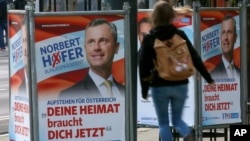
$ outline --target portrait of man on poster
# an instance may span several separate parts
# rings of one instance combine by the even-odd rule
[[[150,22],[149,17],[145,17],[143,18],[140,20],[139,20],[137,29],[138,37],[140,45],[141,45],[143,39],[145,35],[149,34],[149,32],[152,28],[152,26]]]
[[[223,19],[221,25],[220,41],[222,54],[221,56],[221,60],[211,72],[211,74],[213,77],[214,78],[235,78],[239,80],[240,74],[240,68],[235,64],[234,55],[235,44],[237,39],[236,25],[236,21],[232,15],[228,14],[226,14]]]
[[[83,96],[84,97],[119,97],[124,98],[125,88],[123,85],[118,83],[114,78],[112,74],[112,67],[115,54],[117,54],[120,45],[117,38],[117,30],[116,26],[112,23],[107,21],[108,20],[101,18],[92,20],[86,27],[85,32],[85,38],[84,47],[87,61],[89,65],[89,70],[84,78],[72,86],[62,91],[59,95],[60,98],[79,97]]]

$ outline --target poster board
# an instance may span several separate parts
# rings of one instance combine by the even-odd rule
[[[28,25],[27,21],[27,17],[25,11],[21,10],[16,12],[11,12],[8,14],[9,40],[9,62],[10,70],[9,68],[10,84],[10,104],[9,127],[9,136],[10,140],[21,141],[25,140],[30,141],[31,136],[30,115],[31,111],[30,110],[30,101],[29,103],[30,97],[29,92],[30,88],[29,71],[28,61],[29,59],[28,48],[29,50],[28,41],[28,35],[27,37],[29,31],[27,27]]]
[[[240,16],[238,10],[216,9],[211,10],[201,10],[200,12],[201,46],[201,55],[204,62],[207,68],[215,81],[215,85],[213,88],[209,88],[207,83],[203,79],[202,84],[202,125],[206,126],[211,125],[228,124],[237,123],[241,122],[241,108],[240,104],[241,100],[240,77],[240,40]],[[235,67],[234,76],[228,76],[226,69],[222,67],[218,73],[216,67],[221,66],[222,55],[222,45],[226,53],[227,51],[228,56],[232,53],[233,62]],[[222,19],[227,15],[232,16],[236,23],[235,32],[235,36],[233,31],[228,24],[229,20],[225,20],[225,29],[222,28]],[[231,52],[230,49],[234,49]]]
[[[111,14],[107,15],[103,14],[79,15],[64,15],[62,16],[54,14],[56,15],[36,16],[35,19],[35,52],[37,85],[39,125],[39,140],[73,140],[77,141],[90,140],[125,140],[125,97],[123,93],[117,89],[115,89],[117,93],[111,97],[103,96],[99,95],[91,96],[94,92],[90,92],[84,91],[85,86],[79,89],[73,90],[74,92],[69,92],[65,95],[61,96],[61,92],[73,87],[82,81],[89,73],[89,64],[87,61],[85,47],[85,29],[87,24],[91,21],[98,18],[104,18],[115,25],[117,28],[117,40],[119,43],[119,49],[115,55],[112,67],[112,73],[116,86],[121,86],[125,87],[124,64],[124,16],[119,14]],[[102,41],[104,39],[98,39]]]

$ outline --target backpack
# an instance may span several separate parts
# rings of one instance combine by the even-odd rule
[[[191,56],[187,45],[185,40],[180,37],[179,35],[175,34],[172,38],[168,40],[162,41],[156,38],[154,42],[154,49],[156,53],[156,59],[153,60],[156,71],[157,70],[159,77],[166,80],[173,81],[185,80],[194,74],[194,68]]]

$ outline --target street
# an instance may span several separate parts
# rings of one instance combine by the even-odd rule
[[[8,132],[8,128],[9,112],[9,80],[8,57],[8,53],[7,51],[5,52],[1,52],[0,55],[0,90],[0,108],[1,106],[0,115],[0,135]]]

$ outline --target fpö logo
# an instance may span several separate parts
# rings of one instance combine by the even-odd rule
[[[239,118],[239,113],[222,113],[222,119],[230,119]]]
[[[44,68],[48,67],[52,67],[53,68],[61,63],[63,63],[67,61],[72,61],[76,59],[81,58],[85,55],[83,53],[83,49],[80,45],[80,37],[76,37],[78,38],[74,38],[63,41],[56,43],[51,44],[40,47],[40,50],[39,50],[42,57],[43,66]]]

